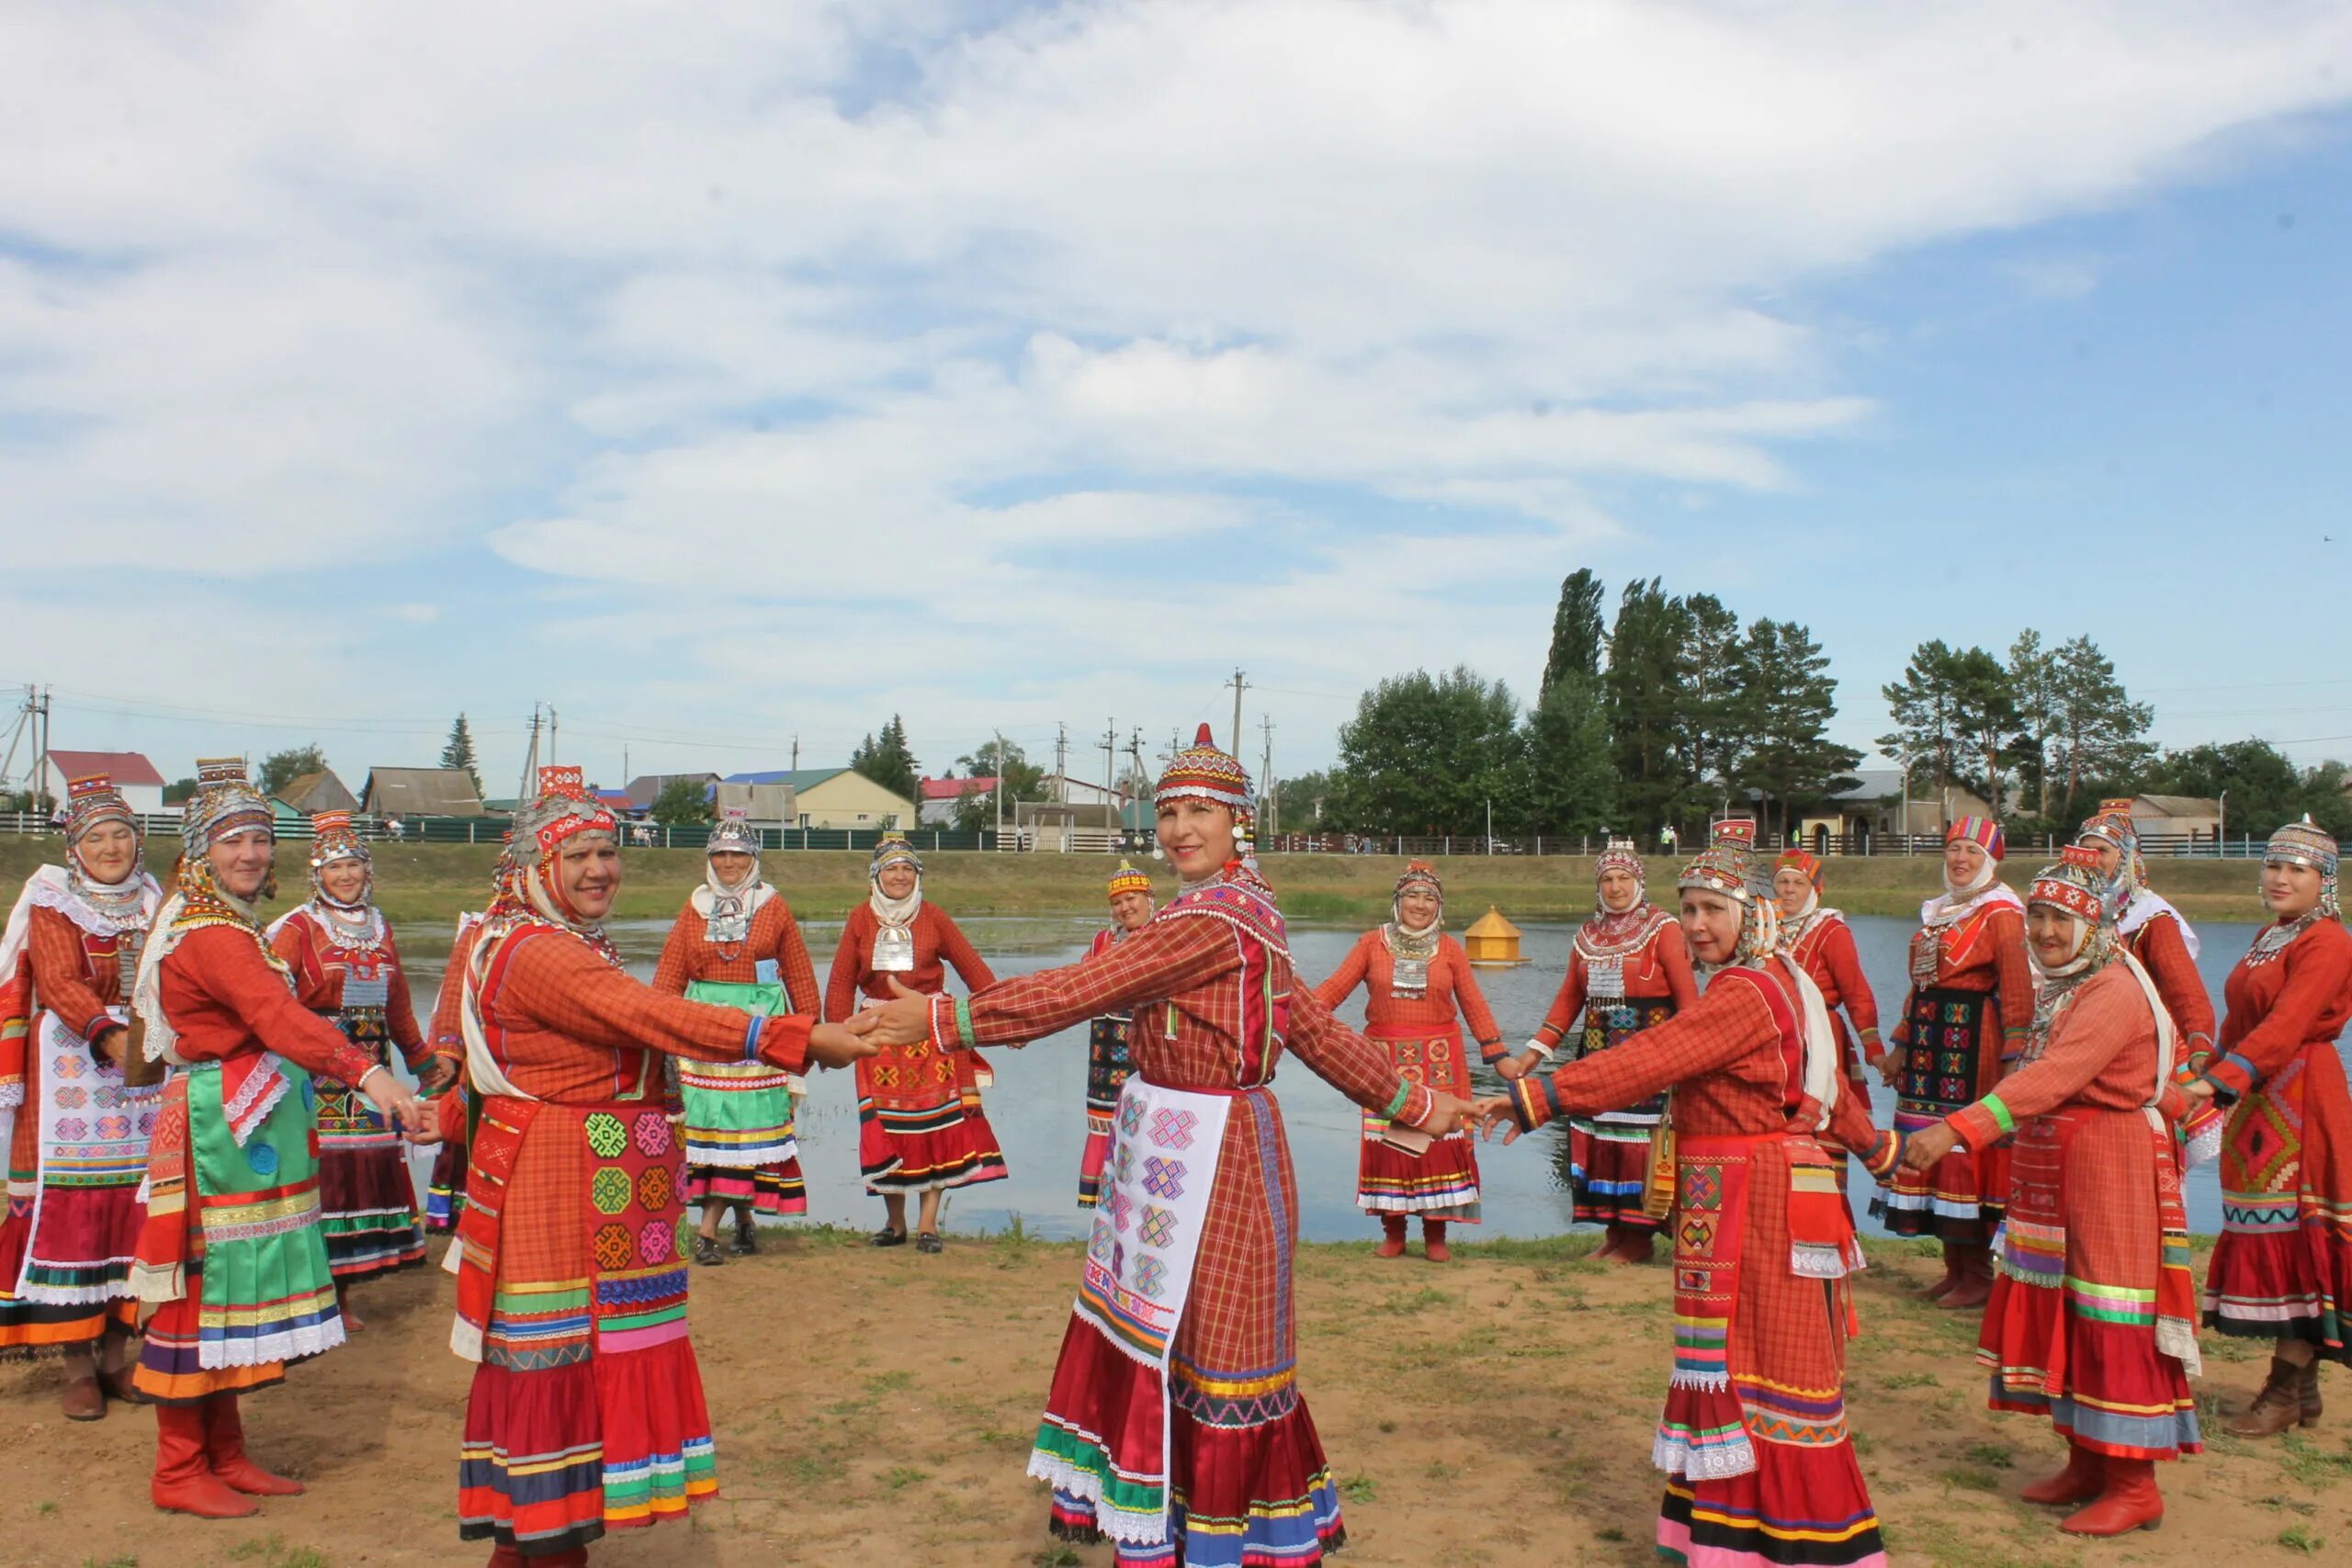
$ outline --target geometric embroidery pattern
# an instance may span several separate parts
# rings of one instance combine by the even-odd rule
[[[1681,1206],[1687,1210],[1719,1210],[1722,1204],[1721,1175],[1718,1169],[1711,1166],[1693,1165],[1685,1168],[1681,1196]]]
[[[650,1213],[658,1213],[669,1208],[675,1189],[671,1171],[667,1166],[658,1165],[646,1168],[639,1175],[637,1185],[638,1201],[640,1206]]]
[[[1166,1264],[1160,1258],[1146,1256],[1136,1261],[1131,1283],[1134,1290],[1144,1296],[1156,1299],[1162,1294],[1166,1281]]]
[[[1128,1099],[1122,1105],[1120,1114],[1120,1125],[1122,1130],[1131,1136],[1136,1133],[1141,1123],[1143,1108],[1140,1100]]]
[[[672,1135],[666,1116],[656,1112],[645,1112],[637,1117],[635,1138],[639,1152],[648,1158],[656,1158],[666,1153],[671,1145]]]
[[[634,1241],[627,1228],[617,1224],[607,1224],[597,1228],[593,1242],[593,1251],[599,1268],[607,1271],[616,1271],[628,1268],[635,1261],[637,1249]]]
[[[591,1149],[600,1157],[609,1159],[618,1157],[627,1150],[628,1139],[628,1133],[617,1118],[608,1113],[595,1112],[584,1119],[584,1132]]]
[[[1177,1226],[1176,1216],[1170,1212],[1156,1205],[1145,1205],[1137,1233],[1141,1240],[1154,1247],[1166,1247],[1173,1238]]]
[[[1155,1112],[1151,1131],[1152,1141],[1159,1146],[1180,1149],[1189,1148],[1193,1141],[1193,1131],[1199,1118],[1193,1111],[1175,1108],[1164,1107]]]
[[[1716,1236],[1716,1222],[1713,1215],[1686,1213],[1679,1235],[1681,1250],[1702,1258],[1713,1252]]]
[[[620,1213],[628,1207],[634,1195],[633,1185],[628,1173],[617,1167],[605,1167],[595,1170],[591,1181],[591,1201],[597,1212],[609,1215]]]
[[[1182,1197],[1187,1168],[1182,1161],[1151,1156],[1145,1160],[1145,1187],[1152,1195],[1172,1201]]]

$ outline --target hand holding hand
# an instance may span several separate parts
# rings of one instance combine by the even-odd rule
[[[1901,1073],[1903,1057],[1899,1052],[1890,1050],[1881,1056],[1875,1066],[1883,1082],[1891,1087],[1895,1084]]]
[[[848,1066],[857,1059],[873,1055],[878,1049],[871,1025],[864,1022],[871,1014],[862,1014],[858,1019],[844,1022],[819,1023],[811,1027],[808,1038],[808,1055],[811,1060],[823,1066],[832,1068]]]
[[[1470,1119],[1480,1125],[1484,1138],[1491,1142],[1499,1127],[1505,1145],[1515,1142],[1521,1132],[1510,1100],[1508,1097],[1498,1096],[1476,1100],[1471,1106]]]
[[[1418,1124],[1418,1130],[1435,1137],[1442,1137],[1464,1129],[1474,1121],[1475,1102],[1451,1094],[1431,1089],[1432,1108],[1428,1116]]]
[[[453,1085],[458,1076],[456,1064],[446,1056],[436,1055],[430,1059],[418,1074],[420,1092],[426,1094],[438,1094]]]
[[[888,976],[894,994],[889,999],[868,1002],[859,1017],[875,1045],[905,1046],[930,1039],[933,998],[908,987],[895,976]]]
[[[1905,1136],[1902,1162],[1905,1168],[1915,1172],[1926,1173],[1959,1145],[1958,1134],[1947,1124],[1938,1123]]]
[[[2198,1077],[2181,1086],[2182,1091],[2190,1100],[2192,1110],[2198,1109],[2215,1099],[2218,1087],[2209,1078]]]
[[[92,1043],[93,1049],[106,1060],[119,1066],[126,1063],[130,1036],[129,1029],[120,1025],[116,1025],[101,1031]]]
[[[1504,1057],[1496,1064],[1496,1070],[1498,1076],[1508,1081],[1516,1080],[1525,1076],[1532,1067],[1537,1058],[1532,1052],[1521,1055]]]
[[[368,1073],[359,1087],[361,1094],[411,1144],[424,1145],[440,1142],[437,1114],[386,1068]]]

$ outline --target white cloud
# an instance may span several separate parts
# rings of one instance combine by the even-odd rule
[[[1089,673],[1038,674],[1069,640],[1131,660],[1152,618],[1231,613],[1242,646],[1145,681],[1147,700],[1173,702],[1220,659],[1281,657],[1348,691],[1401,660],[1384,615],[1435,626],[1425,659],[1532,667],[1564,544],[1623,538],[1601,494],[1625,478],[1672,481],[1690,496],[1800,485],[1805,444],[1853,431],[1874,412],[1788,293],[1906,247],[2128,201],[2157,181],[2211,170],[2215,149],[2352,92],[2352,14],[2324,4],[1714,7],[1591,0],[1239,0],[1051,6],[973,19],[908,2],[600,10],[547,4],[311,6],[256,2],[164,22],[144,8],[98,5],[0,14],[0,496],[12,563],[39,570],[132,554],[163,569],[224,579],[373,554],[410,558],[480,538],[547,585],[522,602],[526,637],[591,632],[641,658],[685,608],[743,637],[859,636],[876,604],[936,595],[943,605],[824,676],[862,713],[941,672],[1091,702]],[[2097,286],[2088,263],[2056,255],[2020,267],[2019,286],[2059,295]],[[1204,568],[1223,559],[1251,585],[1213,593]],[[721,712],[707,684],[665,699]]]

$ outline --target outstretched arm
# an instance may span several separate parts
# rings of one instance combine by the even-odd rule
[[[2352,941],[2344,940],[2340,926],[2331,941],[2324,926],[2297,939],[2276,962],[2289,965],[2285,987],[2259,1021],[2231,1043],[2225,1055],[2208,1063],[2203,1081],[2212,1084],[2216,1097],[2232,1103],[2285,1066],[2312,1037],[2314,1021],[2329,1008],[2352,978]]]
[[[1154,921],[1123,940],[1072,964],[1006,980],[968,998],[930,998],[931,1035],[936,1043],[948,1048],[1040,1039],[1096,1015],[1125,1010],[1204,985],[1240,967],[1239,938],[1218,919],[1196,917]]]
[[[1448,972],[1453,979],[1455,999],[1470,1035],[1483,1059],[1491,1065],[1506,1057],[1499,1028],[1477,982],[1475,972],[1462,946],[1449,936],[1442,943],[1448,958]]]
[[[1729,1065],[1755,1047],[1758,1040],[1778,1037],[1778,1027],[1766,1002],[1753,985],[1722,980],[1692,1008],[1605,1051],[1566,1065],[1548,1075],[1530,1074],[1510,1085],[1512,1109],[1522,1130],[1531,1130],[1564,1114],[1594,1114],[1641,1103],[1688,1077]]]
[[[2034,1007],[2033,979],[2026,949],[2022,913],[2004,907],[1988,914],[1986,938],[1992,942],[1996,969],[2001,1034],[2000,1057],[2004,1064],[2012,1064],[2022,1054]]]
[[[36,1005],[55,1013],[62,1022],[95,1046],[108,1030],[118,1028],[105,1004],[85,980],[82,931],[64,916],[50,908],[35,907],[28,915],[27,948]]]
[[[758,1019],[729,1007],[694,1001],[657,991],[612,966],[582,942],[554,935],[526,933],[508,939],[519,944],[503,960],[507,976],[495,1001],[502,1014],[511,1009],[548,1030],[587,1043],[610,1048],[637,1047],[712,1063],[764,1059],[795,1073],[807,1070],[809,1031],[816,1021],[805,1014]]]
[[[936,907],[925,907],[935,917],[940,956],[963,980],[967,989],[973,992],[983,990],[997,983],[993,973],[953,919]]]
[[[1387,1050],[1340,1023],[1315,993],[1301,990],[1293,993],[1285,1043],[1308,1067],[1361,1107],[1409,1127],[1427,1124],[1437,1102],[1430,1090],[1400,1076]]]

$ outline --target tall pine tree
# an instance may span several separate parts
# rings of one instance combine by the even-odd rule
[[[910,748],[901,717],[895,713],[877,736],[866,735],[851,755],[848,766],[855,772],[910,801],[917,800],[919,790],[918,764]]]
[[[1545,669],[1538,694],[1546,693],[1562,679],[1577,674],[1589,680],[1599,676],[1604,646],[1602,605],[1603,587],[1600,580],[1589,569],[1580,568],[1563,580]]]
[[[455,719],[440,757],[440,766],[446,769],[462,770],[469,778],[477,797],[482,795],[482,784],[478,770],[478,761],[467,716],[461,712]]]

